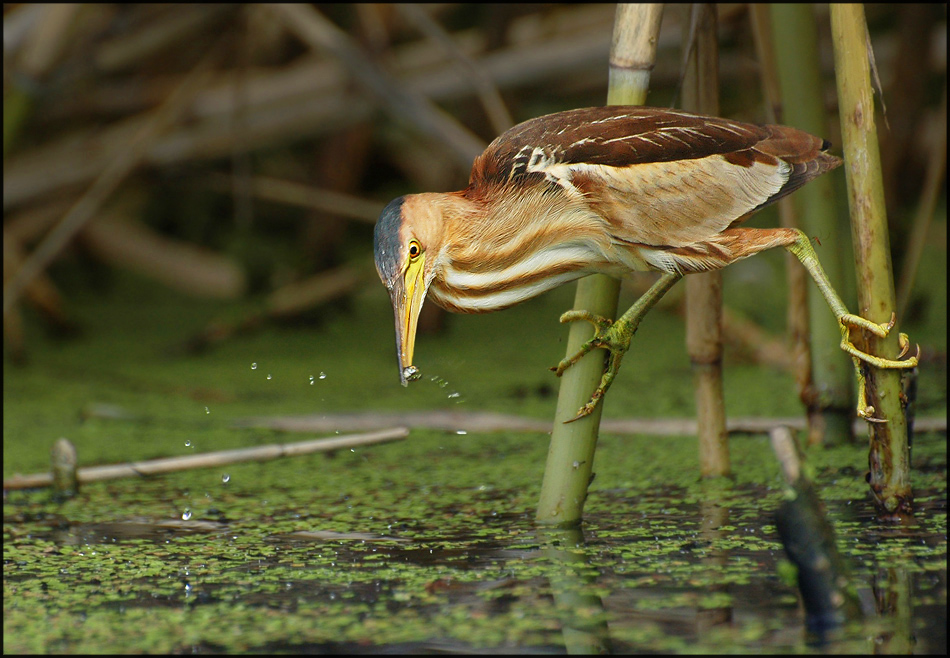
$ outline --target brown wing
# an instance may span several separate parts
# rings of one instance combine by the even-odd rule
[[[609,224],[617,241],[656,246],[681,246],[707,240],[760,208],[793,191],[817,175],[840,164],[840,160],[822,152],[827,145],[821,139],[795,129],[779,126],[761,126],[658,108],[613,106],[575,110],[545,116],[517,125],[496,139],[473,164],[470,186],[471,194],[502,184],[556,184],[569,195],[581,195]]]

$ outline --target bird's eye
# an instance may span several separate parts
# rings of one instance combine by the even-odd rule
[[[414,240],[409,242],[408,251],[409,258],[414,260],[416,258],[421,254],[421,248],[418,242]]]

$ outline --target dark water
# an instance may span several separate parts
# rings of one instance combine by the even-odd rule
[[[900,652],[944,654],[946,647],[946,491],[918,490],[918,524],[909,528],[878,524],[865,500],[830,500],[828,505],[868,620],[833,632],[821,643],[807,633],[793,578],[782,576],[784,557],[771,517],[782,496],[778,488],[739,482],[731,486],[661,486],[618,483],[607,466],[603,471],[616,487],[593,489],[583,529],[573,531],[540,530],[526,508],[533,495],[504,470],[514,459],[536,453],[538,445],[519,447],[519,440],[475,436],[463,444],[448,444],[436,434],[421,437],[407,460],[441,452],[440,473],[428,486],[402,479],[405,467],[374,457],[316,457],[305,466],[287,461],[239,468],[215,494],[181,490],[195,475],[88,486],[85,502],[51,503],[45,494],[10,493],[4,506],[4,650],[50,652],[126,651],[131,652],[530,652]],[[514,486],[473,485],[452,447],[492,455],[481,463]],[[108,506],[110,498],[133,509],[171,507],[190,500],[190,518],[132,517]],[[265,470],[285,470],[285,486],[258,487]],[[327,475],[305,493],[293,485],[293,477]],[[95,522],[82,518],[107,514],[114,519]],[[616,441],[636,451],[638,440]],[[378,448],[396,457],[398,448]]]

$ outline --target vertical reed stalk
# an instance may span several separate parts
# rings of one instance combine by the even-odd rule
[[[863,4],[831,4],[831,22],[848,193],[858,278],[859,314],[875,322],[888,322],[896,305],[873,99],[870,79],[869,42]],[[868,402],[887,423],[869,423],[870,452],[869,457],[870,468],[869,483],[881,514],[893,518],[912,513],[913,503],[910,481],[908,437],[899,370],[869,367],[862,363],[862,370],[867,381]],[[898,352],[899,327],[895,326],[884,340],[869,335],[863,348],[870,353],[894,360]]]
[[[693,370],[697,412],[700,470],[702,477],[726,476],[730,473],[730,461],[726,428],[722,373],[722,275],[720,270],[686,276],[686,313],[687,347]],[[715,5],[695,3],[691,5],[691,20],[684,22],[684,50],[691,53],[686,63],[683,90],[683,108],[714,116],[719,114],[717,19]]]
[[[564,372],[560,387],[557,407],[536,520],[544,524],[572,525],[580,522],[590,480],[603,402],[587,417],[565,425],[590,398],[603,373],[606,351],[594,350]],[[608,104],[640,105],[644,103],[655,58],[663,4],[618,4],[609,65],[610,74]],[[573,307],[606,317],[616,317],[620,282],[603,275],[592,275],[579,281]],[[586,322],[574,322],[570,327],[566,354],[571,357],[593,334],[593,328]]]
[[[840,330],[817,286],[810,284],[807,288],[811,350],[812,394],[802,396],[808,408],[809,443],[841,444],[853,441],[853,368],[850,358],[839,348]],[[775,48],[781,98],[795,101],[781,104],[782,122],[816,135],[827,135],[816,25],[813,7],[808,4],[775,4],[770,7],[773,40]],[[819,239],[818,249],[822,264],[831,282],[841,289],[847,241],[839,227],[834,195],[834,177],[822,175],[791,197],[800,228],[808,235]]]

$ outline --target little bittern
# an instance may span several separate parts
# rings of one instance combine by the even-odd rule
[[[418,315],[426,296],[447,310],[471,314],[507,308],[566,282],[597,272],[619,277],[629,270],[659,270],[664,276],[616,323],[579,310],[565,313],[561,322],[582,319],[592,322],[598,331],[577,354],[554,367],[558,375],[593,348],[607,348],[609,356],[601,383],[577,417],[590,413],[612,382],[643,313],[684,274],[718,269],[771,247],[784,246],[802,262],[825,297],[841,327],[841,347],[854,358],[859,384],[858,415],[873,420],[874,408],[867,405],[858,359],[881,368],[912,368],[918,359],[891,360],[864,353],[851,343],[848,329],[857,327],[885,337],[895,321],[881,325],[849,313],[825,275],[808,238],[800,230],[738,228],[750,215],[842,163],[827,152],[828,142],[794,128],[774,125],[761,126],[670,110],[641,107],[611,106],[573,110],[544,116],[521,123],[498,137],[474,162],[468,187],[460,192],[414,194],[397,198],[384,208],[374,229],[375,267],[390,294],[395,314],[397,353],[402,384],[419,376],[412,362]],[[902,357],[907,350],[907,337],[901,334]]]

